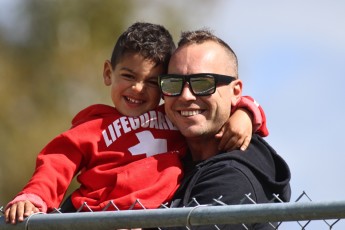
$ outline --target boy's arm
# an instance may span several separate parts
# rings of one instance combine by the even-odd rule
[[[241,99],[236,106],[232,108],[232,112],[233,112],[237,109],[241,108],[245,109],[252,114],[252,121],[253,133],[255,133],[263,137],[269,136],[269,132],[266,125],[266,117],[263,109],[252,97],[248,96],[242,96]]]
[[[65,135],[60,135],[55,138],[41,151],[36,160],[36,168],[34,174],[21,192],[19,192],[15,199],[8,204],[5,211],[6,221],[10,223],[15,223],[17,219],[20,222],[28,215],[39,211],[46,212],[53,208],[58,207],[70,183],[74,176],[78,171],[79,166],[82,160],[83,156],[79,148],[70,138]]]
[[[228,121],[224,125],[221,130],[221,131],[215,136],[220,139],[219,150],[228,151],[240,148],[243,152],[247,148],[249,144],[251,139],[252,133],[256,133],[259,135],[264,137],[268,135],[268,130],[266,126],[266,119],[265,114],[261,106],[252,98],[248,96],[243,96],[236,106],[232,108],[231,115]]]

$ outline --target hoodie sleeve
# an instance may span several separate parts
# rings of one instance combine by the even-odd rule
[[[221,201],[227,204],[241,204],[244,197],[245,199],[245,194],[255,194],[254,186],[251,178],[250,180],[247,175],[236,167],[233,166],[234,161],[226,161],[222,162],[218,162],[206,168],[208,170],[199,170],[198,176],[194,176],[190,182],[188,186],[190,189],[185,190],[184,205],[189,206],[196,206],[191,204],[193,196],[199,204],[209,204],[213,203],[213,199],[221,198],[222,196]]]
[[[189,181],[188,183],[182,185],[183,187],[174,198],[174,201],[179,200],[178,207],[192,207],[200,205],[217,205],[215,199],[228,205],[249,204],[254,203],[246,197],[248,196],[257,203],[259,199],[263,199],[259,197],[262,196],[258,191],[261,186],[254,176],[253,176],[245,170],[241,170],[241,166],[237,162],[231,161],[225,161],[221,162],[218,162],[196,172]],[[220,229],[228,229],[235,230],[244,229],[242,224],[226,224],[224,225],[216,225]],[[245,224],[246,227],[250,229],[272,229],[271,225],[267,224]],[[193,226],[192,229],[199,230],[215,229],[213,225],[209,226]],[[168,228],[171,229],[185,229],[185,227],[177,227],[175,228]]]
[[[200,205],[215,205],[214,199],[218,199],[227,204],[244,204],[249,202],[244,200],[245,194],[254,193],[254,190],[250,182],[246,176],[238,170],[231,166],[227,165],[222,165],[222,167],[210,168],[206,171],[202,172],[201,171],[197,172],[189,182],[187,186],[180,190],[180,196],[174,197],[174,201],[179,200],[178,207],[194,207]],[[221,225],[217,224],[218,229],[240,230],[244,229],[242,224]],[[202,230],[217,229],[212,225],[207,225],[203,226],[193,226],[192,230]],[[185,227],[175,227],[171,228],[161,228],[164,229],[182,230],[187,228]],[[249,228],[249,225],[245,226]]]
[[[30,201],[35,207],[39,209],[40,212],[47,212],[47,206],[45,202],[38,196],[34,194],[25,194],[25,193],[17,196],[11,201],[6,205],[5,210],[6,210],[14,204],[18,202],[25,201]]]
[[[54,208],[58,208],[72,179],[78,170],[83,157],[80,151],[72,141],[63,135],[60,135],[52,140],[39,154],[37,158],[35,171],[32,177],[28,183],[24,188],[8,206],[12,204],[21,197],[25,196],[25,194],[31,194],[27,198],[33,203],[38,205],[42,211],[50,211]],[[37,197],[41,198],[41,202],[37,203]],[[43,206],[40,204],[46,204],[48,210]]]
[[[263,109],[252,97],[248,96],[242,96],[237,105],[233,108],[232,109],[232,114],[236,109],[241,108],[243,108],[250,112],[253,116],[253,121],[252,119],[253,127],[253,132],[263,137],[265,137],[269,135],[269,133],[268,129],[266,125],[266,118],[265,113]]]

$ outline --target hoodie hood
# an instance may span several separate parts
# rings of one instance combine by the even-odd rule
[[[119,113],[114,107],[102,104],[94,104],[96,105],[92,105],[80,111],[72,120],[72,127],[75,127],[79,125],[88,121],[100,118],[103,118],[107,116],[114,116],[114,114],[119,114]]]

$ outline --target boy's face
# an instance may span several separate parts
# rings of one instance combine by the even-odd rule
[[[122,58],[120,62],[113,69],[109,61],[105,61],[103,76],[105,85],[111,86],[111,97],[115,107],[122,114],[128,116],[138,116],[157,107],[159,103],[161,96],[158,85],[157,80],[159,74],[163,73],[163,65],[155,66],[155,63],[149,60],[145,60],[139,53],[127,53]]]

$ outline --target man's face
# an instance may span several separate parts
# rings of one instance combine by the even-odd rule
[[[110,86],[111,88],[111,97],[114,105],[121,114],[128,116],[138,116],[157,107],[160,101],[161,96],[157,82],[157,78],[159,74],[163,73],[163,65],[155,66],[155,63],[149,60],[144,59],[140,54],[134,53],[126,53],[113,70],[109,61],[105,61],[103,76],[105,85]]]
[[[194,96],[191,92],[188,84],[185,84],[181,95],[176,97],[164,96],[166,113],[170,119],[179,129],[184,136],[188,138],[211,137],[215,135],[230,116],[231,104],[236,102],[241,95],[234,94],[234,88],[241,90],[241,85],[240,80],[235,80],[229,85],[218,86],[216,92],[208,96]],[[200,44],[196,44],[180,47],[174,54],[170,61],[168,73],[173,74],[182,74],[184,75],[200,73],[213,73],[233,76],[237,76],[235,69],[231,66],[229,57],[221,46],[213,42],[207,42]]]

